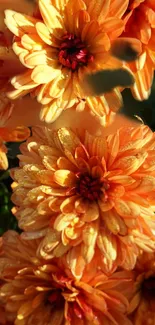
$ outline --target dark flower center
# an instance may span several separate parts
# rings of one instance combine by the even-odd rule
[[[59,62],[64,66],[72,70],[73,71],[77,70],[80,66],[86,65],[89,63],[87,62],[92,62],[94,58],[93,55],[91,55],[86,47],[82,42],[80,38],[79,38],[73,34],[69,33],[68,33],[63,36],[61,45],[60,46],[59,55],[58,53]]]
[[[155,298],[155,277],[153,276],[149,278],[144,280],[143,284],[142,285],[142,290],[143,296],[147,299],[151,298]]]
[[[54,289],[48,297],[48,301],[52,306],[53,307],[60,308],[64,306],[64,299],[61,293],[62,293],[62,290],[60,289],[55,289],[55,291]]]
[[[91,201],[98,200],[103,193],[106,197],[105,189],[106,191],[109,187],[108,183],[107,183],[99,178],[93,178],[92,176],[85,174],[87,175],[79,175],[79,179],[77,187],[77,191],[80,196]]]

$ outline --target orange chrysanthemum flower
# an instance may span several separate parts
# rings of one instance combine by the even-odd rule
[[[6,170],[8,167],[7,153],[7,149],[4,143],[2,142],[20,142],[25,140],[29,137],[30,133],[30,132],[29,128],[22,126],[14,129],[3,127],[5,128],[0,128],[0,169],[2,169]]]
[[[128,301],[122,293],[127,284],[131,286],[133,282],[130,273],[126,272],[117,272],[110,277],[105,276],[100,270],[96,274],[93,268],[86,270],[83,278],[79,281],[75,280],[70,273],[65,271],[63,265],[60,261],[47,262],[43,259],[39,259],[36,255],[38,241],[35,240],[31,242],[22,240],[18,234],[12,231],[8,231],[3,237],[3,252],[0,258],[0,278],[5,282],[0,289],[0,302],[5,308],[7,312],[7,318],[12,321],[17,325],[40,325],[44,324],[53,325],[67,325],[73,324],[82,325],[101,325],[105,324],[110,325],[132,325],[125,315],[128,305]]]
[[[37,100],[44,105],[41,111],[41,119],[47,122],[52,122],[61,114],[62,110],[71,107],[75,104],[80,102],[82,107],[86,104],[96,115],[101,117],[106,115],[113,110],[116,111],[121,105],[121,96],[118,89],[114,89],[111,93],[96,99],[99,105],[95,105],[92,97],[86,96],[82,82],[85,74],[104,69],[114,69],[122,64],[110,56],[109,51],[112,41],[116,39],[122,32],[124,27],[124,23],[119,17],[123,15],[128,5],[128,0],[120,0],[101,1],[96,5],[96,0],[77,0],[76,5],[74,0],[53,1],[49,0],[38,0],[38,18],[27,16],[7,9],[5,22],[7,26],[12,32],[16,36],[13,45],[13,50],[27,69],[23,74],[14,77],[11,82],[16,89],[8,95],[13,99],[28,93],[37,96]]]
[[[132,92],[135,97],[139,100],[147,99],[150,93],[154,74],[155,64],[155,4],[154,0],[129,0],[129,4],[126,12],[124,16],[125,22],[126,22],[125,31],[122,36],[127,37],[134,37],[141,41],[142,47],[142,51],[138,59],[133,63],[127,64],[127,67],[131,69],[134,74],[135,79],[135,83],[132,88]]]
[[[131,291],[132,297],[129,308],[129,313],[134,325],[154,325],[155,323],[155,254],[153,254],[143,253],[138,260],[136,267],[134,271],[135,275],[135,281],[133,293],[131,289]]]
[[[49,258],[61,256],[68,251],[67,260],[74,276],[81,276],[83,266],[91,261],[94,256],[99,259],[99,263],[104,272],[110,272],[120,265],[127,269],[133,268],[138,254],[138,247],[147,251],[155,250],[154,232],[155,228],[154,210],[155,188],[155,172],[154,157],[155,135],[147,126],[121,128],[117,133],[106,137],[94,137],[86,132],[80,136],[69,129],[63,128],[55,131],[45,128],[34,128],[32,137],[26,143],[21,145],[20,167],[12,171],[13,179],[17,182],[12,199],[17,206],[16,216],[19,221],[19,227],[26,232],[23,236],[28,239],[46,236],[37,251],[43,258]],[[79,255],[83,260],[82,266],[77,269]]]

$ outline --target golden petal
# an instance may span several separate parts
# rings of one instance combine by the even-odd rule
[[[42,17],[46,26],[47,26],[50,32],[54,34],[55,37],[61,38],[61,37],[64,33],[65,32],[63,24],[63,20],[61,15],[57,9],[57,8],[52,5],[51,1],[43,0],[39,0],[39,7],[41,14]]]
[[[8,160],[5,152],[1,151],[1,147],[0,150],[0,169],[5,170],[7,170],[8,166]]]
[[[37,84],[45,84],[49,82],[59,75],[60,72],[59,69],[55,69],[55,68],[46,64],[47,65],[38,65],[37,68],[36,66],[32,72],[31,77],[33,81]]]
[[[95,247],[98,234],[99,226],[99,222],[97,221],[87,224],[84,228],[83,233],[83,238],[82,253],[83,257],[86,262],[86,263],[90,263],[94,255],[95,251]]]
[[[77,13],[81,11],[86,10],[86,5],[84,1],[82,0],[77,0],[76,2],[73,0],[69,0],[66,5],[65,8],[64,14],[65,14],[64,20],[67,27],[67,31],[71,33],[75,32],[74,31],[75,21],[76,12]]]
[[[80,279],[81,278],[86,264],[82,256],[81,246],[79,245],[77,246],[72,248],[67,255],[67,262],[70,267],[72,273],[76,279]]]
[[[56,219],[54,223],[54,229],[58,230],[56,231],[61,231],[65,229],[67,226],[71,224],[72,220],[74,220],[75,217],[76,219],[76,215],[74,214],[60,214]]]
[[[5,23],[10,31],[15,35],[19,37],[23,36],[22,35],[31,33],[34,34],[35,32],[35,24],[38,20],[33,17],[22,14],[19,13],[12,10],[7,9],[6,11],[5,9]]]
[[[70,156],[70,152],[73,156],[75,153],[75,151],[77,147],[81,145],[80,139],[79,139],[75,133],[68,128],[62,128],[58,130],[57,133],[55,131],[54,136],[54,140],[56,144],[60,150],[64,151],[66,155],[69,159]]]
[[[39,36],[36,34],[24,34],[21,38],[21,45],[27,50],[30,51],[37,51],[37,50],[39,51],[43,49],[44,45],[41,41]],[[15,42],[14,44],[17,43],[15,44],[20,44],[19,42]]]
[[[54,47],[58,46],[58,45],[55,39],[53,39],[52,35],[46,25],[42,22],[37,22],[35,26],[36,28],[36,30],[42,41],[51,46],[55,46]]]
[[[68,159],[64,157],[60,157],[59,159],[58,157],[57,163],[58,169],[63,169],[67,170],[65,169],[72,171],[72,172],[76,172],[77,170],[77,169],[74,164],[71,163]]]
[[[116,239],[113,234],[111,234],[107,231],[101,228],[99,232],[97,240],[97,244],[101,252],[104,256],[108,258],[109,264],[110,269],[112,266],[112,262],[116,260],[117,256],[117,243]]]
[[[47,123],[51,123],[55,121],[61,114],[63,110],[62,108],[58,107],[56,102],[55,100],[50,104],[49,104],[42,106],[42,108],[40,112],[40,119],[41,121],[45,121]]]
[[[72,188],[72,187],[76,186],[77,178],[74,173],[68,170],[56,170],[54,174],[53,179],[57,184],[64,187],[68,187]]]
[[[107,164],[109,168],[114,162],[118,154],[119,150],[120,141],[119,137],[119,133],[117,132],[116,134],[110,135],[109,135],[107,139],[108,147],[110,153]]]

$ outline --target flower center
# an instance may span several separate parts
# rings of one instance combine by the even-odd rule
[[[58,55],[59,61],[62,65],[66,67],[71,69],[73,71],[77,70],[80,66],[86,65],[89,63],[87,62],[92,62],[94,58],[93,55],[91,55],[86,47],[82,42],[80,38],[79,38],[73,34],[69,33],[66,33],[62,38],[62,42],[60,46],[60,50]]]
[[[77,187],[77,191],[82,197],[91,201],[98,200],[103,192],[106,196],[105,192],[109,187],[109,185],[100,178],[94,178],[91,176],[87,174],[85,175],[79,175],[79,179]]]
[[[48,301],[52,306],[53,307],[60,308],[64,306],[64,299],[61,293],[62,293],[62,290],[60,289],[57,289],[53,290],[51,294],[48,297]]]
[[[149,278],[144,280],[144,281],[142,285],[142,292],[144,296],[148,299],[149,298],[155,298],[155,277],[153,276]]]

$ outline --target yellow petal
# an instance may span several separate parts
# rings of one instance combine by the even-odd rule
[[[98,234],[99,225],[98,220],[97,222],[93,222],[88,224],[84,227],[83,234],[83,238],[82,253],[83,257],[86,262],[86,263],[90,263],[94,255],[96,242]]]
[[[15,35],[19,37],[23,36],[22,35],[31,33],[34,34],[35,32],[35,24],[38,20],[33,17],[22,14],[19,13],[8,9],[9,10],[5,10],[5,23],[9,30]]]
[[[56,219],[54,223],[54,229],[58,230],[56,231],[61,231],[65,229],[72,221],[72,219],[73,221],[75,217],[76,219],[76,215],[74,214],[60,214]]]
[[[40,22],[38,22],[35,27],[36,27],[37,32],[40,37],[43,41],[44,42],[49,45],[52,46],[57,46],[58,44],[52,40],[52,35],[47,27],[44,23]]]
[[[53,123],[61,114],[63,110],[63,109],[57,106],[56,101],[53,101],[52,104],[43,105],[40,112],[40,120],[47,123]]]
[[[68,170],[57,170],[54,174],[54,181],[61,186],[66,187],[72,187],[76,185],[77,178],[76,177],[74,173]]]
[[[81,278],[86,264],[82,256],[81,246],[79,245],[77,246],[72,248],[67,255],[67,262],[70,267],[72,273],[75,278],[79,280]]]
[[[47,54],[45,50],[40,50],[42,51],[34,51],[26,56],[25,60],[26,64],[30,66],[32,68],[39,65],[46,65],[47,59]]]
[[[33,71],[32,72],[31,77],[34,82],[38,84],[45,84],[49,82],[59,75],[60,71],[58,69],[54,69],[53,67],[46,65],[40,65],[36,67],[35,67]]]
[[[21,39],[21,44],[25,49],[31,51],[39,51],[43,49],[44,45],[41,41],[39,36],[36,34],[24,34]],[[20,43],[16,42],[16,44],[20,44]]]
[[[63,21],[62,17],[57,9],[52,4],[50,0],[39,0],[39,8],[45,24],[51,32],[52,33],[53,33],[55,37],[61,38],[65,31],[63,28]]]
[[[5,152],[1,151],[1,147],[0,150],[0,169],[2,170],[6,170],[8,167],[8,160]]]

